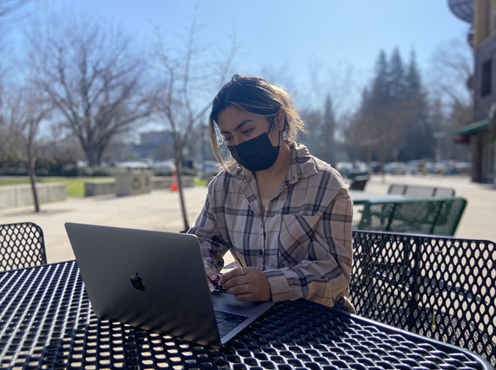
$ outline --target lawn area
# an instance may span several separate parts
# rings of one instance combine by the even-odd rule
[[[37,182],[40,183],[61,182],[66,184],[67,188],[67,195],[70,197],[84,197],[84,183],[88,181],[103,181],[113,179],[113,177],[38,177]],[[18,179],[7,178],[9,179],[0,179],[0,186],[14,185],[25,184],[29,184],[29,180],[26,176]]]
[[[106,181],[113,180],[113,177],[38,177],[38,183],[61,182],[66,184],[67,188],[67,195],[70,197],[84,197],[84,183],[88,181]],[[5,179],[0,178],[0,186],[14,185],[25,184],[29,184],[29,179],[26,177],[22,177],[18,179],[9,178]],[[195,178],[194,183],[195,186],[207,186],[207,180],[203,179]]]
[[[205,179],[195,178],[194,181],[194,186],[207,186],[208,184],[207,185],[207,180]]]
[[[40,178],[39,181],[41,183],[58,182],[62,182],[66,184],[67,188],[67,195],[70,197],[84,197],[84,183],[88,181],[104,181],[113,180],[113,177],[48,177],[46,178]]]

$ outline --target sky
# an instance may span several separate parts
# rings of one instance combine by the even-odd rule
[[[371,79],[377,57],[382,48],[389,56],[396,46],[407,63],[414,50],[420,70],[427,70],[434,51],[441,45],[456,39],[466,40],[469,24],[459,19],[450,11],[447,0],[299,0],[262,0],[238,1],[230,0],[72,0],[65,2],[58,0],[36,0],[33,5],[34,13],[42,9],[59,8],[61,4],[68,5],[76,11],[86,11],[116,22],[125,30],[145,43],[151,39],[153,25],[159,26],[165,32],[169,46],[173,47],[182,41],[176,35],[188,25],[188,17],[197,5],[202,26],[201,42],[228,48],[228,34],[234,29],[239,48],[232,71],[247,75],[261,75],[269,73],[276,79],[293,81],[293,86],[289,90],[311,90],[315,80],[310,78],[310,69],[319,71],[318,83],[330,86],[338,81],[345,95],[344,99],[355,105],[359,99],[359,90]],[[20,29],[23,23],[31,21],[29,17],[14,25]],[[352,70],[353,82],[346,73]]]
[[[263,64],[283,67],[298,75],[308,74],[308,65],[313,59],[322,64],[336,65],[340,63],[347,63],[366,73],[372,69],[380,49],[384,49],[388,54],[397,46],[406,59],[414,48],[421,68],[427,65],[434,50],[439,44],[457,38],[465,38],[470,25],[458,19],[449,9],[447,0],[298,0],[252,0],[248,1],[206,0],[199,1],[179,0],[71,0],[72,3],[85,3],[88,9],[114,19],[121,23],[133,33],[147,33],[151,24],[158,24],[172,35],[187,23],[187,17],[198,3],[200,19],[204,26],[202,33],[203,38],[209,42],[226,42],[226,35],[234,26],[242,53],[236,62],[241,70],[255,70]]]

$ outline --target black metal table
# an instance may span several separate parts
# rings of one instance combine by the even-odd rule
[[[0,368],[5,369],[113,369],[117,368],[138,369],[170,368],[175,369],[205,369],[209,368],[232,369],[417,369],[492,369],[491,365],[476,355],[465,350],[323,306],[302,300],[277,304],[265,315],[243,332],[226,347],[219,350],[209,349],[202,346],[117,323],[97,319],[93,312],[75,260],[62,263],[52,264],[0,273]]]

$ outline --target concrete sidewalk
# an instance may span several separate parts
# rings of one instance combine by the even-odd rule
[[[82,198],[68,198],[66,201],[41,205],[41,213],[35,214],[32,206],[8,209],[0,211],[0,224],[16,223],[29,221],[40,225],[44,232],[48,263],[69,260],[74,258],[64,227],[64,222],[73,222],[152,230],[178,232],[184,229],[178,193],[167,190],[156,190],[149,194],[123,197],[109,196]],[[448,187],[455,188],[457,196],[465,197],[469,202],[455,235],[462,238],[496,240],[496,190],[494,186],[471,183],[468,177],[427,175],[428,176],[398,176],[386,175],[383,183],[381,176],[373,176],[366,185],[366,191],[385,194],[390,184],[396,183],[414,185]],[[190,227],[194,224],[204,204],[207,192],[207,187],[185,188],[186,205]],[[360,216],[357,205],[354,214],[354,220],[359,220]],[[226,264],[232,262],[232,256],[226,256]]]
[[[62,202],[44,204],[40,205],[41,211],[38,215],[33,210],[33,206],[14,208],[0,211],[0,224],[16,223],[29,221],[38,224],[44,232],[48,263],[75,259],[64,226],[65,222],[72,222],[131,228],[163,231],[178,232],[184,229],[178,193],[167,190],[156,190],[151,193],[124,197],[117,197],[113,195],[83,198],[70,198]],[[207,187],[196,187],[192,188],[185,188],[184,192],[190,227],[194,224],[205,202],[207,191]]]

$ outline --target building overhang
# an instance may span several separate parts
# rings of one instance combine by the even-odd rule
[[[476,133],[481,130],[488,128],[490,120],[489,118],[482,120],[460,128],[454,131],[454,135],[457,136],[467,136],[472,135]]]

